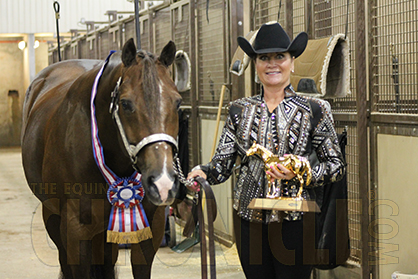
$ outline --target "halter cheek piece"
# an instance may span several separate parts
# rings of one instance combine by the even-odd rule
[[[117,82],[115,88],[111,94],[111,101],[109,111],[112,115],[115,120],[126,150],[132,162],[134,168],[136,169],[137,160],[137,156],[141,149],[150,144],[158,142],[167,142],[172,144],[175,148],[175,153],[177,153],[178,147],[177,141],[171,136],[167,134],[163,133],[152,134],[142,139],[137,145],[133,145],[129,143],[118,113],[119,107],[118,103],[119,97],[120,91],[119,93],[119,88],[122,78],[120,77]]]

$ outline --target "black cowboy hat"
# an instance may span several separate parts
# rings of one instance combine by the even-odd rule
[[[238,37],[238,44],[246,54],[252,58],[255,58],[258,54],[278,52],[288,52],[296,58],[302,54],[306,47],[308,39],[307,33],[303,32],[299,33],[292,42],[289,37],[279,23],[272,23],[270,24],[263,24],[260,28],[256,36],[252,45],[248,40],[243,37]]]

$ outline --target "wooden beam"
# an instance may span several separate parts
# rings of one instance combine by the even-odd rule
[[[361,260],[362,272],[362,279],[370,279],[369,252],[369,235],[368,231],[369,221],[369,161],[368,138],[368,122],[367,83],[368,83],[367,70],[367,60],[366,55],[367,51],[366,28],[366,9],[365,0],[355,0],[355,12],[356,16],[355,27],[355,41],[356,81],[356,102],[358,119],[357,120],[358,159],[359,186],[360,196],[362,201],[361,210],[361,232],[362,254]]]

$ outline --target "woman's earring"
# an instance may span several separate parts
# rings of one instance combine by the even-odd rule
[[[294,73],[294,69],[292,69],[291,72]]]
[[[255,78],[255,82],[258,84],[260,84],[261,83],[259,77],[257,73],[256,72]]]

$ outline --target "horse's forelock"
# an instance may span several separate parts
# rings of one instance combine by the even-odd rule
[[[148,109],[149,113],[159,113],[160,107],[160,88],[158,80],[158,72],[155,63],[155,57],[151,54],[141,50],[138,54],[140,58],[142,58],[143,69],[142,70],[142,86],[144,94],[144,100]]]

